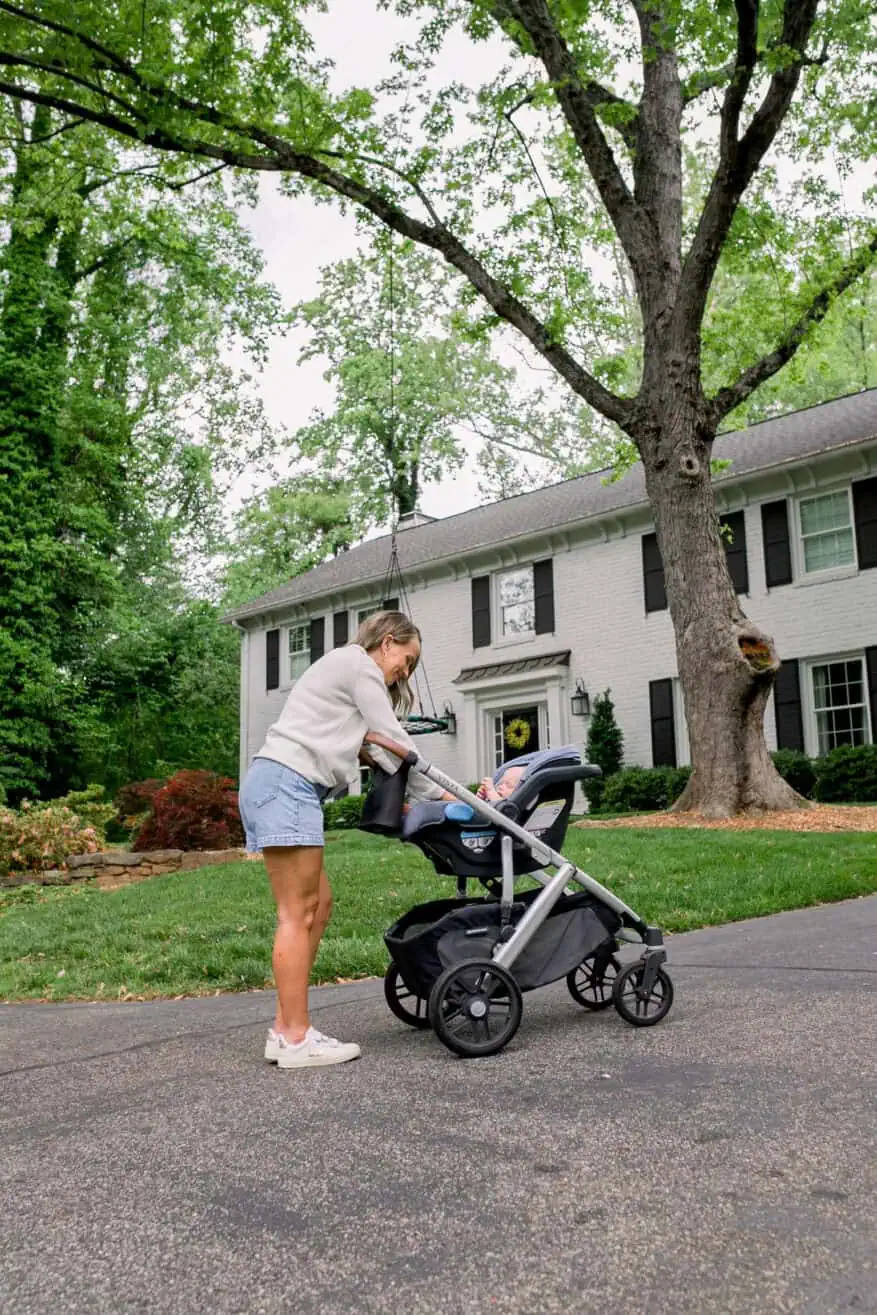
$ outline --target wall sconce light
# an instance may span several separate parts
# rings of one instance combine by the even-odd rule
[[[446,724],[444,732],[452,735],[457,733],[457,721],[455,712],[449,702],[445,702],[442,718]]]
[[[590,714],[590,699],[581,679],[577,679],[575,688],[570,699],[572,715],[579,717],[588,717]]]

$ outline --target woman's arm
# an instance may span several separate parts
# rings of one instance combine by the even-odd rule
[[[365,667],[354,686],[354,700],[358,709],[365,720],[368,730],[376,732],[417,753],[416,746],[398,721],[380,671],[372,659],[366,658],[367,665],[374,668],[374,675]],[[409,779],[409,793],[416,799],[449,799],[454,798],[421,774],[414,773]],[[368,751],[379,761],[384,770],[393,773],[398,769],[399,759],[374,746],[370,746]]]

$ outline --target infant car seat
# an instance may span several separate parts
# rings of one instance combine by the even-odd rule
[[[599,773],[599,769],[582,763],[581,752],[575,744],[526,754],[502,764],[493,777],[495,785],[510,768],[524,766],[526,770],[513,793],[507,798],[492,805],[556,851],[563,844],[574,795],[575,780]],[[403,822],[402,837],[404,841],[417,844],[441,874],[481,878],[495,876],[501,869],[500,832],[471,809],[435,800],[413,805]],[[516,840],[512,843],[515,874],[537,871],[542,865],[525,843]]]

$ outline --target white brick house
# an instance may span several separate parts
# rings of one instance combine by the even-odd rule
[[[457,730],[420,741],[426,754],[457,779],[472,782],[512,753],[502,736],[511,719],[522,718],[531,728],[530,748],[585,740],[588,717],[575,713],[570,699],[578,687],[592,697],[609,687],[625,738],[625,761],[645,765],[687,762],[688,746],[672,630],[641,467],[612,485],[593,474],[439,520],[421,520],[396,534],[409,611],[423,633],[423,663],[417,679],[424,712],[453,710]],[[717,441],[714,455],[732,464],[716,481],[717,510],[733,532],[728,563],[748,616],[774,636],[784,663],[765,719],[769,744],[820,754],[837,744],[877,741],[877,390],[870,390],[727,435]],[[384,597],[392,541],[388,536],[362,544],[228,615],[242,632],[241,763],[242,774],[304,666],[330,647],[351,638],[362,614],[377,607]]]

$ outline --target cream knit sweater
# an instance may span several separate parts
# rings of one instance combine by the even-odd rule
[[[332,788],[346,783],[356,774],[358,753],[367,731],[376,731],[411,749],[415,746],[396,718],[380,668],[361,646],[350,644],[330,651],[311,665],[302,675],[291,690],[278,720],[270,727],[257,756],[283,763],[311,782]],[[422,799],[442,798],[443,791],[421,774],[411,773],[410,795]],[[369,745],[368,750],[385,769],[393,773],[399,766],[399,759]]]

